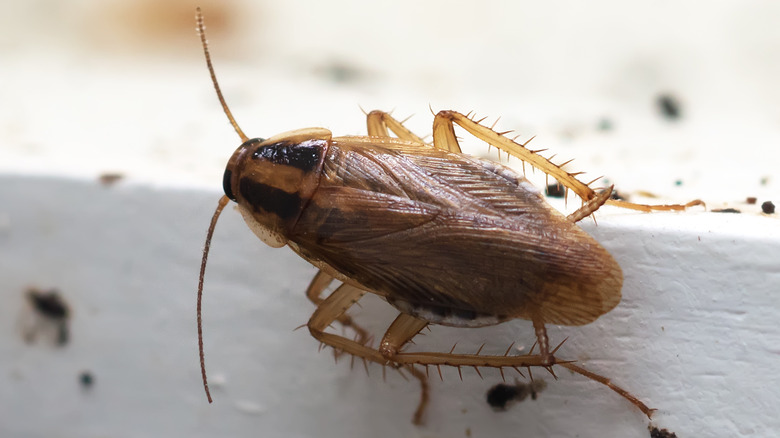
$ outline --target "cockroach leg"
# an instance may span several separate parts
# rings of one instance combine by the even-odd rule
[[[609,200],[614,186],[611,186],[607,189],[597,194],[596,197],[588,201],[580,208],[571,214],[567,216],[567,219],[575,223],[586,217],[587,217],[597,210],[608,200]]]
[[[700,200],[694,200],[684,204],[675,204],[653,205],[638,204],[616,199],[608,199],[605,204],[624,208],[646,212],[655,211],[683,211],[688,208],[694,206],[702,206],[706,208],[706,206],[704,202]]]
[[[408,369],[413,376],[418,379],[421,385],[420,401],[413,415],[413,424],[422,426],[425,410],[430,399],[428,379],[426,374],[410,365]]]
[[[379,351],[360,343],[341,336],[328,333],[324,331],[332,321],[337,320],[344,312],[364,295],[366,291],[350,285],[342,284],[331,295],[321,302],[310,319],[308,325],[313,337],[325,344],[349,354],[384,365],[388,362]],[[416,424],[421,424],[424,413],[429,397],[429,388],[425,374],[413,368],[414,363],[409,363],[407,368],[415,378],[419,380],[421,387],[421,400],[412,420]],[[415,334],[425,326],[424,325],[415,331]],[[405,340],[411,339],[414,335]]]
[[[580,181],[575,177],[580,173],[569,173],[559,166],[537,153],[541,151],[531,151],[522,144],[516,142],[458,112],[447,110],[436,114],[433,125],[433,140],[435,148],[455,152],[461,152],[453,127],[455,123],[477,138],[537,168],[556,179],[559,183],[571,190],[585,202],[593,200],[599,195],[588,185]],[[680,211],[692,206],[705,205],[701,200],[695,200],[685,204],[661,205],[651,205],[637,204],[619,200],[607,199],[605,204],[642,211],[667,210]]]
[[[368,135],[372,137],[390,137],[388,129],[398,136],[398,138],[425,144],[424,140],[409,130],[400,122],[387,113],[379,110],[373,110],[367,116],[367,125]]]
[[[403,346],[428,325],[428,322],[408,314],[401,313],[393,322],[387,330],[382,339],[379,346],[379,350],[383,357],[390,360],[400,351]]]
[[[573,372],[580,374],[590,379],[605,385],[632,403],[639,409],[649,418],[651,418],[656,409],[650,408],[634,396],[622,388],[614,384],[607,378],[589,371],[571,362],[560,362],[558,365],[568,369]]]
[[[307,298],[316,305],[319,305],[323,300],[320,295],[332,282],[335,279],[321,270],[319,270],[312,279],[307,289],[306,294]]]
[[[321,296],[322,292],[327,289],[334,279],[333,277],[320,270],[312,279],[306,291],[307,298],[316,305],[320,305],[324,300]],[[349,315],[343,313],[334,319],[345,327],[349,327],[353,329],[357,336],[356,341],[365,346],[369,342],[370,338],[368,331],[356,323]]]
[[[327,345],[350,354],[381,363],[387,362],[379,352],[355,341],[345,337],[325,332],[329,325],[343,315],[345,311],[362,297],[367,292],[351,285],[342,284],[329,296],[320,303],[307,324],[313,337]]]
[[[378,350],[341,336],[325,332],[326,328],[367,292],[350,285],[343,284],[327,298],[321,302],[309,321],[308,326],[313,337],[324,344],[352,355],[383,365],[390,365],[396,368],[402,367],[408,370],[420,381],[422,393],[421,402],[416,411],[414,421],[421,421],[428,398],[428,384],[424,373],[411,367],[413,365],[436,366],[439,371],[441,365],[450,366],[459,368],[463,366],[497,368],[509,367],[517,370],[521,367],[537,367],[550,368],[550,362],[545,360],[543,355],[521,355],[515,356],[505,355],[495,356],[487,355],[428,352],[408,352],[396,353],[389,362]],[[561,361],[554,358],[557,348],[552,352],[547,351],[555,365],[561,366],[595,381],[603,384],[631,402],[650,418],[653,411],[631,394],[606,378],[567,361]],[[400,325],[414,325],[414,320],[409,320]]]
[[[544,365],[549,366],[554,363],[554,359],[552,355],[549,350],[549,337],[548,339],[546,328],[543,320],[537,318],[533,318],[532,321],[534,329],[536,335],[540,350],[540,356]]]

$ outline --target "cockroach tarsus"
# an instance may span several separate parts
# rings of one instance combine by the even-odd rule
[[[239,127],[223,98],[210,58],[202,16],[198,8],[197,24],[211,80],[223,109],[242,142],[227,164],[223,182],[225,192],[209,224],[198,283],[198,334],[203,383],[210,402],[202,342],[201,301],[207,256],[217,219],[228,201],[235,201],[248,226],[264,242],[273,247],[287,246],[318,269],[305,295],[317,306],[307,325],[312,336],[321,343],[366,362],[372,362],[411,374],[421,383],[421,398],[413,422],[421,423],[429,396],[427,377],[432,367],[441,376],[441,366],[474,368],[512,369],[542,367],[554,375],[552,367],[558,365],[609,387],[650,417],[653,410],[606,378],[555,356],[560,345],[551,349],[544,324],[583,325],[610,311],[620,302],[623,272],[611,255],[575,223],[607,204],[643,211],[680,210],[702,203],[696,200],[685,205],[642,205],[610,198],[611,188],[598,192],[569,173],[542,156],[465,114],[440,110],[434,117],[432,141],[428,144],[387,113],[375,110],[367,114],[368,136],[333,137],[325,128],[306,128],[264,139],[249,139]],[[517,318],[532,320],[540,353],[510,356],[511,345],[503,355],[448,352],[414,352],[403,349],[429,323],[469,328],[490,325]],[[498,163],[462,154],[454,129],[455,124],[490,145],[541,170],[583,199],[583,206],[566,217],[549,206],[538,191],[518,173]],[[344,313],[368,292],[380,295],[400,312],[375,348],[369,334]],[[355,340],[326,331],[334,321],[356,330]],[[321,297],[335,279],[342,283],[326,297]]]

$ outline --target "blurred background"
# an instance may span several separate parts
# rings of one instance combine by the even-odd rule
[[[248,134],[262,137],[305,126],[323,126],[341,135],[365,133],[361,108],[391,110],[420,135],[429,134],[432,110],[451,109],[501,119],[498,128],[515,130],[523,140],[537,135],[538,148],[551,148],[563,161],[576,157],[576,169],[607,176],[625,190],[644,190],[669,195],[684,181],[697,197],[741,198],[740,184],[753,184],[777,174],[776,156],[780,118],[780,92],[774,81],[780,74],[780,31],[775,24],[780,8],[775,2],[628,2],[611,1],[531,3],[434,1],[354,2],[204,0],[198,4],[203,8],[217,72],[235,116]],[[81,176],[111,171],[142,180],[211,186],[237,142],[214,99],[193,22],[194,1],[79,1],[66,3],[41,0],[5,3],[0,19],[2,59],[0,169]],[[640,166],[612,165],[613,159]]]
[[[431,133],[432,111],[451,109],[499,120],[497,130],[512,130],[560,162],[576,158],[566,169],[585,172],[584,182],[601,175],[625,195],[656,195],[655,203],[704,199],[710,208],[733,208],[759,216],[763,201],[780,201],[780,86],[780,4],[772,1],[491,1],[273,1],[34,0],[0,2],[0,386],[0,437],[254,436],[270,430],[281,436],[502,436],[526,428],[531,436],[603,436],[647,436],[646,422],[606,389],[581,382],[546,390],[566,411],[535,407],[510,422],[496,416],[483,402],[487,383],[473,380],[441,390],[429,429],[414,428],[408,422],[417,394],[401,379],[355,378],[344,364],[336,366],[297,325],[305,323],[312,309],[302,295],[313,268],[291,255],[268,255],[234,214],[223,218],[215,238],[224,250],[214,255],[207,287],[207,349],[216,357],[212,377],[222,406],[205,406],[195,352],[194,289],[205,229],[220,193],[224,165],[239,142],[215,98],[195,28],[195,6],[202,7],[217,75],[236,120],[249,136],[265,137],[301,127],[322,126],[338,135],[365,134],[365,110],[390,110],[418,135]],[[61,318],[39,317],[27,289],[57,290],[66,300],[69,339],[62,345]],[[712,430],[768,437],[773,428],[720,426],[715,417]],[[503,332],[478,332],[473,344],[493,335],[500,351],[516,339]],[[749,226],[731,221],[716,229],[737,237]],[[465,149],[478,155],[492,152],[464,135]],[[675,424],[697,433],[703,429],[684,418]],[[595,425],[587,405],[600,406]],[[379,332],[390,320],[368,323]],[[617,359],[618,374],[631,369]]]

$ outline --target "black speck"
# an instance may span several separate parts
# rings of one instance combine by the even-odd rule
[[[497,384],[490,389],[487,394],[487,403],[496,411],[505,411],[509,405],[515,402],[519,402],[530,396],[532,400],[536,400],[539,392],[546,388],[546,384],[544,380],[538,379],[525,384],[516,382],[515,385]]]
[[[320,70],[323,76],[336,83],[347,83],[359,81],[365,78],[366,73],[359,68],[342,61],[334,60]]]
[[[677,435],[675,433],[671,432],[666,429],[659,429],[656,427],[651,427],[650,429],[649,427],[650,433],[650,437],[653,438],[677,438]]]
[[[107,186],[112,186],[117,182],[124,178],[124,175],[120,173],[115,173],[107,172],[99,175],[98,180],[102,185]]]
[[[669,94],[660,94],[657,99],[657,104],[661,113],[666,119],[671,120],[675,120],[681,118],[681,110],[679,101],[673,95]]]
[[[565,187],[561,184],[556,182],[556,183],[549,184],[546,188],[546,195],[550,197],[561,198],[565,196]]]
[[[628,199],[617,191],[618,190],[613,189],[613,191],[611,195],[610,196],[611,199],[616,200],[624,200]]]
[[[56,289],[45,291],[41,291],[35,288],[31,288],[26,291],[27,297],[36,313],[40,316],[55,326],[57,331],[56,344],[60,346],[66,345],[69,341],[70,336],[69,329],[68,320],[70,313],[69,309],[65,301]],[[30,333],[26,335],[30,342],[33,338],[35,333]]]
[[[737,209],[733,208],[726,208],[722,209],[712,209],[711,212],[722,213],[741,213],[741,211]]]
[[[94,378],[91,372],[87,371],[83,371],[79,376],[79,381],[82,387],[86,389],[86,388],[90,388],[94,383]]]
[[[48,291],[40,291],[36,289],[28,289],[27,294],[35,309],[42,315],[48,318],[57,320],[62,319],[67,319],[69,314],[67,305],[59,294],[57,290],[53,289]]]
[[[505,384],[497,384],[488,391],[487,396],[487,402],[493,409],[501,411],[505,410],[508,402],[514,399],[518,393],[517,387]]]
[[[770,214],[776,213],[775,212],[775,206],[771,201],[767,201],[763,203],[762,204],[762,209],[763,213]]]

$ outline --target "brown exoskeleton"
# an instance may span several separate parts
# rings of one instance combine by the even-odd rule
[[[306,294],[318,306],[307,325],[313,337],[336,350],[370,361],[408,370],[419,379],[424,390],[414,421],[419,424],[428,397],[426,377],[413,365],[498,368],[543,367],[558,365],[604,384],[632,402],[649,417],[653,410],[608,380],[570,362],[558,360],[550,347],[544,324],[581,325],[592,322],[615,307],[621,299],[623,272],[612,256],[576,224],[606,203],[647,211],[655,209],[681,209],[686,206],[646,206],[610,199],[611,189],[598,193],[547,159],[470,118],[454,111],[442,111],[435,115],[432,144],[423,141],[386,113],[375,110],[367,115],[368,136],[335,137],[325,128],[308,128],[285,133],[266,139],[249,139],[234,120],[219,89],[206,44],[202,17],[198,11],[198,27],[212,81],[225,113],[243,142],[231,157],[224,174],[224,192],[208,231],[199,281],[198,324],[200,336],[200,298],[210,240],[220,211],[232,199],[249,226],[262,241],[273,247],[287,246],[319,269]],[[540,354],[498,356],[425,352],[402,352],[403,347],[430,323],[464,328],[491,325],[519,317],[533,322]],[[462,154],[453,129],[454,124],[501,150],[544,171],[583,199],[583,207],[566,217],[547,204],[538,190],[513,170],[495,162]],[[379,295],[401,312],[374,349],[367,334],[344,313],[367,292]],[[325,331],[335,320],[359,333],[356,340]],[[334,279],[343,283],[325,299],[320,297]]]

